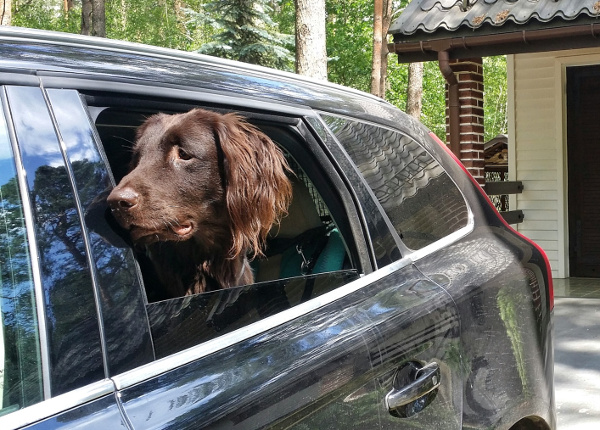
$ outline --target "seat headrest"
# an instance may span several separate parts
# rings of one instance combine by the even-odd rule
[[[281,221],[280,226],[274,226],[271,235],[280,238],[294,238],[306,231],[323,225],[315,206],[315,203],[307,187],[300,179],[292,178],[293,196],[292,201],[288,209],[288,214]]]

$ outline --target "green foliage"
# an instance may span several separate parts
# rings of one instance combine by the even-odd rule
[[[272,10],[267,0],[215,0],[206,2],[204,9],[198,12],[188,11],[191,21],[206,25],[210,25],[216,32],[211,42],[203,44],[198,52],[284,70],[293,70],[293,58],[289,48],[293,43],[293,36],[280,33],[277,24],[269,17]]]
[[[370,91],[372,51],[373,47],[372,37],[373,31],[373,2],[362,0],[353,2],[351,8],[346,0],[328,0],[326,4],[327,20],[327,30],[328,79],[332,82],[358,89],[366,92]]]
[[[424,62],[422,107],[421,122],[436,134],[442,141],[446,141],[445,120],[445,81],[439,70],[437,62]],[[406,91],[408,83],[408,64],[398,64],[395,55],[390,55],[388,59],[388,87],[386,91],[386,99],[391,103],[403,110],[406,108]]]
[[[486,57],[483,59],[484,81],[484,111],[485,141],[491,140],[499,134],[506,134],[508,130],[507,109],[507,81],[506,56],[498,56],[496,57]]]
[[[207,42],[214,31],[209,26],[201,25],[188,19],[185,10],[199,10],[207,0],[156,0],[152,1],[144,0],[121,0],[119,1],[106,1],[106,32],[108,38],[116,39],[184,50],[198,49],[203,43]],[[74,33],[80,33],[81,27],[81,0],[74,0],[73,8],[69,11],[64,10],[63,0],[46,0],[42,2],[29,0],[13,0],[13,6],[12,25],[17,26]]]
[[[107,37],[117,39],[183,50],[191,50],[199,48],[201,44],[209,40],[213,30],[208,26],[189,20],[186,11],[191,10],[197,10],[203,7],[207,0],[157,0],[153,1],[143,0],[106,1],[106,23]]]
[[[12,5],[12,25],[15,26],[75,33],[79,33],[81,25],[81,0],[78,1],[78,7],[69,12],[64,11],[63,4],[63,0],[47,0],[43,1],[21,0],[13,0]]]
[[[295,0],[115,0],[106,2],[106,15],[107,37],[184,50],[199,50],[204,53],[285,70],[292,71],[294,60]],[[369,92],[370,88],[372,46],[373,0],[326,0],[327,26],[328,79],[332,82]],[[81,22],[81,0],[75,0],[72,11],[64,12],[62,0],[13,0],[13,25],[79,33]],[[507,132],[506,101],[506,57],[484,58],[484,82],[485,139],[489,140],[498,134]],[[445,141],[445,109],[444,80],[435,61],[424,64],[422,122]],[[388,57],[388,79],[386,99],[403,110],[406,108],[407,65],[398,64],[395,54]],[[408,0],[395,0],[394,10],[399,12]]]

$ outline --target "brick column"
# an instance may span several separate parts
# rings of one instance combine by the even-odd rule
[[[484,92],[482,58],[472,58],[474,59],[451,60],[450,65],[457,78],[459,89],[460,117],[460,159],[473,176],[481,185],[485,184],[484,134],[483,90]],[[449,143],[449,135],[448,85],[446,85],[446,139]]]

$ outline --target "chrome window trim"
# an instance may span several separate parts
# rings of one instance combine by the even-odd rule
[[[4,416],[0,417],[0,428],[5,429],[19,428],[36,422],[55,415],[104,396],[114,393],[114,385],[110,379],[105,379],[100,381],[96,382],[44,401],[8,414]]]
[[[112,377],[117,390],[122,390],[149,379],[207,356],[221,350],[226,349],[240,342],[265,332],[324,306],[362,289],[391,274],[434,252],[452,244],[466,236],[474,230],[473,216],[469,216],[468,224],[464,227],[441,239],[393,263],[337,289],[304,303],[272,316],[248,325],[232,332],[148,364],[139,367],[130,371]]]
[[[40,258],[36,240],[34,225],[34,217],[31,208],[32,203],[30,199],[25,170],[22,160],[17,141],[16,133],[11,119],[12,115],[10,109],[6,87],[2,87],[2,105],[15,160],[19,190],[21,194],[22,203],[30,255],[38,322],[40,346],[40,356],[41,362],[44,399],[51,398],[50,366],[48,337],[46,321],[46,313],[44,301],[44,293],[41,278]]]

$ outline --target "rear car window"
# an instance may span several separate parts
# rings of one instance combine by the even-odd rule
[[[411,249],[420,249],[466,226],[468,221],[468,211],[464,198],[454,183],[438,162],[421,146],[411,137],[394,130],[371,124],[329,115],[321,116],[359,170],[384,210],[405,245]]]

